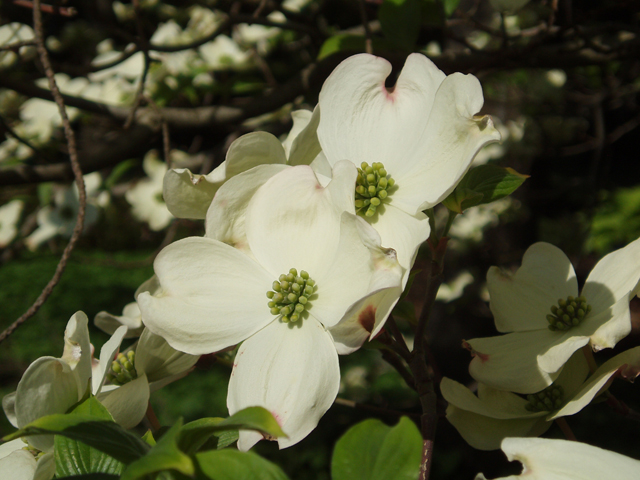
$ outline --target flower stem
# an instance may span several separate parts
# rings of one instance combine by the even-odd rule
[[[587,361],[589,368],[591,374],[592,374],[597,370],[598,366],[593,356],[593,352],[588,343],[587,345],[586,345],[582,347],[582,351]]]
[[[149,423],[152,430],[154,432],[158,431],[161,427],[161,426],[155,413],[150,402],[149,401],[145,417]]]
[[[458,213],[451,210],[449,210],[449,214],[442,236],[445,237],[447,236],[455,218],[457,217]]]
[[[421,422],[421,431],[423,439],[423,448],[419,480],[428,480],[430,473],[437,422],[438,418],[436,409],[437,405],[437,399],[432,378],[426,360],[426,341],[425,334],[431,311],[439,288],[443,279],[443,266],[448,238],[443,236],[435,244],[430,238],[429,243],[431,250],[431,261],[428,268],[425,296],[425,300],[417,326],[414,347],[409,365],[414,378],[422,409]]]
[[[577,441],[577,439],[574,434],[570,427],[566,421],[565,418],[561,417],[555,419],[555,422],[559,427],[563,433],[566,439],[572,441]]]

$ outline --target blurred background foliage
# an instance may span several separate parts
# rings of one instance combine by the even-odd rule
[[[0,395],[13,391],[24,369],[38,356],[62,354],[64,325],[75,311],[84,310],[91,319],[102,309],[119,315],[139,285],[152,275],[152,261],[159,248],[170,241],[203,233],[202,222],[168,219],[162,226],[149,220],[163,204],[159,188],[141,208],[126,193],[154,179],[146,159],[155,148],[155,158],[205,174],[220,164],[230,143],[241,134],[260,129],[283,136],[291,129],[291,110],[313,108],[324,79],[344,57],[367,50],[390,59],[397,73],[409,52],[424,52],[445,72],[473,73],[481,80],[486,98],[482,113],[492,115],[503,136],[503,144],[489,146],[479,153],[476,164],[492,162],[531,176],[513,197],[466,211],[452,226],[444,282],[428,332],[434,373],[472,385],[467,370],[470,355],[460,347],[462,339],[495,334],[485,286],[486,270],[493,264],[515,269],[528,245],[547,240],[568,253],[582,282],[599,257],[640,237],[640,105],[640,2],[636,0],[532,0],[514,11],[495,9],[509,1],[469,0],[292,0],[90,1],[53,1],[45,13],[44,38],[79,140],[79,155],[84,174],[99,172],[89,200],[96,213],[84,233],[58,286],[39,312],[0,346]],[[11,223],[16,230],[7,242],[0,234],[0,328],[5,328],[27,310],[52,275],[69,235],[59,219],[67,215],[72,226],[77,208],[58,199],[71,182],[65,137],[34,49],[31,2],[0,1],[0,207],[19,200],[21,209],[15,219],[0,218],[0,232]],[[342,386],[338,400],[311,435],[294,448],[278,452],[276,444],[260,443],[256,451],[277,463],[294,479],[328,479],[332,445],[351,425],[372,416],[394,424],[400,411],[417,419],[420,409],[415,394],[372,346],[342,359]],[[203,356],[192,374],[154,394],[152,402],[161,422],[167,426],[181,416],[188,421],[205,416],[225,416],[230,356]],[[432,479],[471,478],[480,470],[489,478],[520,471],[499,452],[480,452],[468,447],[444,418],[439,424]],[[580,440],[638,458],[637,427],[601,404],[593,404],[568,422]],[[423,302],[420,272],[407,301],[396,310],[396,318],[410,321]],[[56,233],[39,242],[32,236],[44,223],[46,209],[57,212]],[[639,345],[639,305],[633,303],[633,332],[614,351]],[[637,387],[616,385],[615,395],[640,410]],[[93,327],[92,337],[97,349],[108,337]],[[421,253],[415,270],[422,270],[429,254]],[[438,209],[439,226],[445,225],[446,211]],[[563,435],[553,427],[546,436],[559,438]],[[3,417],[0,434],[12,429]],[[411,330],[399,322],[409,341]]]

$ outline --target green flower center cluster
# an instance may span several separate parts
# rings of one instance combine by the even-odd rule
[[[586,298],[581,296],[579,297],[568,296],[566,300],[558,299],[558,306],[552,306],[551,309],[552,314],[547,315],[547,319],[549,323],[548,328],[553,331],[565,331],[580,324],[580,323],[591,310],[591,306],[587,304]]]
[[[37,460],[45,454],[41,451],[37,449],[29,444],[26,445],[26,446],[21,449],[24,450],[28,452]]]
[[[561,386],[552,385],[537,393],[527,395],[528,402],[525,406],[526,410],[533,412],[551,411],[556,410],[562,407],[564,398],[564,392]]]
[[[270,311],[273,315],[282,315],[283,323],[296,322],[300,319],[303,312],[310,307],[309,299],[314,293],[317,288],[314,280],[310,278],[306,271],[301,271],[299,275],[296,269],[292,268],[289,273],[280,275],[279,279],[272,284],[272,291],[267,291],[267,296],[270,300],[268,304]]]
[[[358,169],[355,192],[355,201],[356,213],[362,216],[371,217],[376,213],[377,207],[381,205],[386,198],[392,193],[395,182],[387,173],[382,163],[374,162],[371,167],[364,161]]]
[[[135,352],[131,350],[125,354],[119,353],[115,360],[112,362],[111,369],[106,377],[109,382],[116,385],[123,385],[137,378],[137,373],[134,366],[135,360]]]

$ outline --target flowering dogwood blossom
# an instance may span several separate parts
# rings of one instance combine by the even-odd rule
[[[212,205],[207,218],[207,233],[204,238],[188,237],[169,245],[157,256],[154,267],[162,289],[154,295],[142,292],[138,298],[143,320],[150,330],[163,337],[176,349],[194,354],[215,352],[244,341],[236,355],[227,401],[231,414],[249,406],[260,405],[271,411],[289,438],[278,438],[281,449],[301,441],[315,426],[336,397],[339,385],[338,353],[348,353],[358,348],[367,337],[379,330],[399,296],[402,272],[393,251],[379,247],[379,238],[369,226],[344,210],[352,201],[356,170],[346,161],[334,169],[334,178],[327,187],[322,188],[309,166],[263,165],[238,176],[236,185],[222,187],[215,199],[246,195],[232,187],[260,185],[252,195],[242,219],[234,227],[243,230],[247,245],[243,251],[215,238],[209,219],[215,217],[219,207],[233,217],[234,205]],[[239,449],[246,450],[262,438],[257,432],[240,431]],[[256,174],[265,169],[272,176]]]
[[[490,296],[490,307],[495,319],[496,328],[501,332],[513,332],[502,336],[469,340],[474,357],[470,365],[470,373],[478,381],[499,389],[523,393],[537,392],[551,384],[559,375],[564,364],[575,351],[588,344],[595,350],[612,347],[629,333],[631,328],[629,302],[635,295],[640,275],[640,239],[606,256],[593,268],[580,294],[575,273],[570,261],[561,250],[547,243],[536,243],[525,252],[521,268],[513,275],[496,267],[491,267],[486,277]]]
[[[504,477],[495,480],[517,480],[526,477],[527,480],[573,480],[577,479],[586,480],[600,480],[604,478],[614,478],[618,480],[637,480],[640,470],[640,461],[617,453],[579,442],[553,439],[521,438],[507,438],[502,442],[501,447],[509,461],[520,461],[523,465],[523,470],[521,474]],[[475,480],[487,480],[483,474],[478,474]]]
[[[3,407],[8,419],[16,428],[21,428],[40,417],[56,413],[64,413],[82,398],[88,391],[97,396],[101,394],[109,367],[126,331],[126,327],[120,327],[101,349],[99,361],[92,365],[92,348],[89,340],[88,320],[85,314],[79,311],[70,318],[65,331],[65,346],[62,358],[48,357],[41,357],[31,364],[25,372],[15,392],[3,398]],[[108,409],[115,421],[127,428],[137,425],[145,414],[149,393],[145,378],[135,384],[108,395],[104,395],[100,402]],[[29,436],[29,444],[40,451],[47,452],[53,448],[53,436]]]
[[[443,397],[450,403],[447,409],[447,418],[469,444],[475,448],[483,450],[497,449],[504,438],[514,436],[537,436],[542,434],[550,427],[553,420],[580,412],[610,382],[616,373],[629,380],[633,380],[640,373],[640,346],[620,354],[603,364],[585,381],[588,374],[588,367],[583,352],[576,352],[568,362],[554,383],[545,389],[525,397],[513,393],[495,389],[479,382],[477,396],[461,384],[445,377],[440,384]]]
[[[320,151],[316,131],[319,120],[319,111],[317,107],[313,114],[300,111],[292,113],[294,125],[284,144],[274,136],[266,132],[255,132],[244,135],[235,140],[229,148],[224,162],[207,175],[195,175],[187,169],[172,169],[165,175],[163,191],[164,198],[171,213],[179,218],[203,219],[218,189],[229,179],[256,166],[268,164],[279,165],[310,165]]]
[[[450,193],[468,169],[475,155],[485,144],[499,140],[500,136],[488,116],[476,117],[483,104],[482,89],[476,77],[457,73],[447,76],[422,54],[410,54],[393,88],[387,88],[384,83],[391,72],[391,64],[385,59],[362,53],[343,61],[327,79],[320,93],[319,102],[321,113],[318,136],[322,151],[331,166],[346,158],[359,168],[356,190],[355,208],[373,225],[382,238],[382,245],[397,250],[399,263],[408,270],[413,263],[419,246],[428,238],[430,230],[427,218],[421,211],[436,205]]]

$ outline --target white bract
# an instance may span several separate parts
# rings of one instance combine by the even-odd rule
[[[263,165],[237,176],[221,188],[208,214],[205,238],[190,237],[173,243],[160,252],[153,266],[162,288],[154,296],[143,292],[137,297],[144,322],[151,331],[163,337],[176,349],[193,354],[216,352],[244,341],[235,358],[227,402],[231,414],[250,406],[261,405],[273,413],[288,437],[278,439],[281,449],[301,441],[316,425],[337,396],[340,374],[337,353],[350,353],[379,330],[399,295],[402,271],[395,258],[395,251],[379,248],[379,238],[367,224],[345,211],[352,199],[356,172],[351,164],[345,162],[334,169],[334,177],[327,187],[322,188],[309,166]],[[247,450],[263,437],[257,432],[240,431],[239,448]],[[225,233],[225,226],[233,229],[245,244],[241,250],[219,240]],[[236,213],[238,198],[243,206],[245,197],[249,198],[241,216]],[[214,220],[225,215],[233,218],[222,225]]]
[[[190,170],[183,168],[169,170],[164,179],[163,195],[170,212],[178,218],[204,219],[217,190],[227,181],[237,175],[259,165],[307,165],[311,164],[321,150],[316,134],[320,113],[317,107],[314,112],[298,111],[292,113],[293,128],[283,144],[274,136],[266,132],[254,132],[241,136],[230,145],[224,162],[207,175],[194,175]]]
[[[461,384],[445,377],[440,384],[443,397],[450,403],[447,409],[447,418],[469,444],[475,448],[483,450],[498,449],[502,440],[507,437],[518,436],[537,436],[543,434],[555,419],[577,413],[590,403],[593,398],[606,388],[616,373],[631,381],[637,376],[640,366],[640,346],[620,354],[603,364],[585,381],[588,374],[588,367],[583,352],[576,352],[567,363],[555,382],[544,390],[524,397],[510,392],[495,389],[479,382],[477,396]]]
[[[132,213],[137,219],[148,223],[150,229],[156,231],[162,230],[169,225],[173,217],[169,211],[163,197],[163,179],[167,170],[167,164],[158,158],[158,152],[155,150],[151,150],[145,156],[143,160],[143,168],[148,177],[142,179],[126,192],[125,199],[133,206]]]
[[[579,442],[553,439],[521,438],[506,438],[502,443],[501,447],[509,461],[520,461],[523,465],[523,470],[521,474],[504,477],[495,480],[516,480],[524,478],[528,480],[600,480],[604,479],[627,480],[636,480],[640,475],[640,461],[617,453]],[[487,480],[483,474],[478,474],[475,480]]]
[[[21,438],[0,445],[0,470],[6,478],[13,480],[50,480],[55,475],[55,458],[53,452],[45,453],[39,452],[31,447]]]
[[[523,393],[537,392],[549,385],[558,377],[565,363],[575,351],[588,344],[595,350],[612,347],[629,333],[631,328],[629,301],[635,296],[640,274],[640,239],[604,257],[593,269],[580,293],[575,273],[570,261],[561,250],[547,243],[538,243],[531,246],[524,255],[522,265],[514,275],[492,266],[487,275],[491,309],[499,332],[514,332],[502,336],[469,340],[474,356],[470,366],[470,373],[477,380],[498,389]]]
[[[17,223],[25,203],[20,200],[13,200],[0,207],[0,248],[3,248],[10,244],[17,234]]]
[[[427,218],[422,211],[437,204],[451,192],[468,169],[475,155],[485,144],[499,140],[500,136],[488,116],[476,117],[483,104],[482,88],[476,77],[457,73],[447,76],[422,54],[410,54],[393,88],[387,88],[384,84],[393,67],[385,59],[362,53],[343,61],[326,80],[319,97],[321,116],[318,137],[323,153],[331,166],[342,160],[349,160],[361,169],[356,186],[356,209],[380,234],[383,246],[395,248],[400,264],[408,270],[413,263],[419,246],[427,239],[430,230]]]
[[[103,331],[109,334],[113,334],[120,326],[127,326],[127,332],[124,338],[134,338],[139,337],[144,329],[140,310],[136,302],[131,302],[125,306],[121,316],[114,315],[104,311],[99,312],[94,319],[94,325]],[[139,286],[134,295],[136,299],[141,292],[149,291],[152,295],[159,289],[159,284],[155,275]]]

